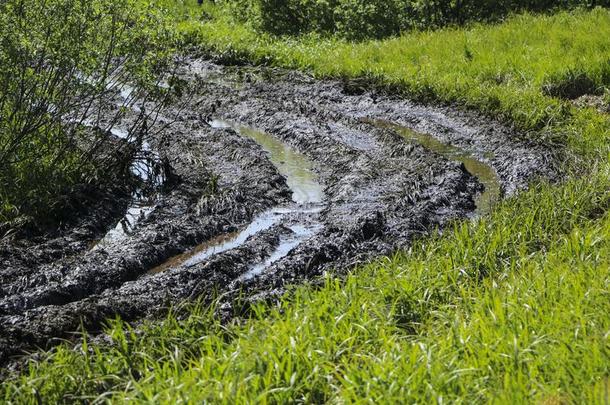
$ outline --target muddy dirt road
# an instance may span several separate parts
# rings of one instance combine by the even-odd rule
[[[313,279],[327,271],[344,272],[370,259],[409,245],[410,241],[455,219],[482,216],[500,199],[516,192],[538,177],[558,178],[552,151],[528,141],[510,129],[476,115],[445,108],[426,107],[372,92],[347,90],[342,82],[318,81],[298,73],[264,68],[219,66],[208,61],[185,60],[180,75],[198,88],[187,109],[165,112],[177,118],[173,124],[148,141],[146,147],[171,165],[174,181],[150,197],[118,198],[61,234],[35,240],[4,240],[0,245],[0,363],[24,349],[49,346],[83,326],[96,332],[106,318],[119,315],[128,320],[163,314],[169,305],[196,298],[211,300],[220,293],[226,295],[225,311],[232,313],[230,297],[238,292],[257,297],[281,293],[285,285]],[[129,117],[116,128],[129,126]]]

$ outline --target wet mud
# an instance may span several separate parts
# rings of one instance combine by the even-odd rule
[[[59,236],[37,240],[4,239],[0,244],[0,363],[35,347],[49,347],[82,327],[96,333],[107,319],[118,315],[129,321],[163,315],[171,305],[197,299],[209,302],[220,294],[224,297],[223,314],[239,314],[231,299],[240,295],[259,299],[278,295],[289,285],[315,279],[329,270],[339,275],[372,259],[407,247],[414,240],[457,219],[474,219],[489,212],[495,204],[540,178],[558,180],[556,152],[530,141],[512,129],[475,114],[446,107],[423,106],[372,91],[355,94],[338,81],[320,81],[296,72],[254,67],[225,67],[203,60],[185,60],[179,74],[196,88],[188,109],[169,108],[173,123],[158,133],[145,147],[169,164],[174,180],[145,198],[123,196]],[[129,127],[129,114],[117,128]]]

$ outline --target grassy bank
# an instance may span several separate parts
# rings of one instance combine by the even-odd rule
[[[426,0],[276,0],[226,0],[219,4],[227,5],[230,13],[238,21],[248,23],[259,30],[279,35],[297,35],[307,33],[317,33],[323,35],[331,35],[353,40],[389,37],[411,29],[435,29],[451,25],[463,25],[470,22],[498,22],[512,12],[550,12],[580,7],[609,6],[609,0],[506,0],[489,2],[485,0],[436,1]]]
[[[246,25],[234,25],[224,11],[207,6],[205,23],[191,16],[177,24],[187,40],[227,59],[243,59],[308,70],[321,77],[366,78],[416,99],[456,103],[515,123],[525,136],[555,144],[572,157],[568,169],[573,178],[559,185],[540,184],[498,206],[488,218],[457,225],[414,245],[411,250],[361,268],[342,281],[329,277],[322,288],[298,287],[276,307],[259,306],[252,319],[227,326],[220,325],[207,308],[194,308],[185,320],[171,316],[162,323],[152,323],[136,334],[118,320],[111,325],[112,345],[63,346],[30,365],[29,370],[6,381],[0,390],[0,398],[14,402],[69,401],[90,398],[160,402],[192,401],[273,403],[290,401],[379,402],[607,403],[610,390],[610,192],[609,150],[610,118],[590,108],[578,109],[561,97],[590,92],[603,97],[610,82],[610,12],[604,10],[555,14],[551,16],[517,16],[502,24],[409,33],[395,39],[357,43],[311,37],[277,39],[257,32]]]
[[[564,12],[549,16],[519,15],[500,25],[476,25],[468,29],[453,28],[437,31],[413,32],[394,39],[358,43],[308,36],[297,39],[279,39],[256,31],[245,25],[234,25],[223,12],[211,10],[219,15],[205,25],[187,19],[178,25],[191,42],[202,45],[226,60],[245,60],[310,71],[319,77],[365,78],[379,86],[386,86],[411,98],[426,101],[455,103],[476,109],[513,122],[532,136],[560,142],[569,142],[572,149],[588,155],[606,142],[599,137],[607,137],[606,124],[588,111],[576,110],[559,98],[548,95],[603,93],[610,85],[610,13],[603,8],[590,12]]]

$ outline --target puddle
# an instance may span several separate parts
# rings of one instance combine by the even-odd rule
[[[154,274],[178,267],[191,267],[203,262],[212,256],[241,246],[251,237],[260,232],[270,229],[274,226],[285,222],[292,217],[301,217],[299,223],[289,226],[293,233],[280,239],[279,245],[266,260],[253,266],[240,280],[246,280],[262,273],[267,267],[286,256],[299,244],[319,231],[322,227],[315,217],[322,209],[322,202],[324,198],[323,188],[317,180],[312,163],[309,159],[267,133],[261,132],[245,126],[233,124],[223,120],[213,120],[209,124],[215,128],[232,128],[242,135],[252,139],[260,145],[269,155],[270,160],[285,178],[288,186],[292,192],[293,205],[282,207],[276,207],[260,214],[244,229],[238,232],[219,236],[198,246],[190,251],[174,257],[161,265],[150,270],[147,274]]]
[[[153,212],[158,196],[145,196],[139,188],[132,195],[132,200],[124,216],[113,229],[112,229],[97,243],[93,246],[92,250],[109,246],[110,244],[123,239],[130,235],[135,229],[139,223],[145,219]],[[148,184],[152,183],[155,188],[163,184],[165,180],[164,174],[154,167],[158,167],[159,157],[157,153],[153,152],[147,142],[143,142],[140,148],[141,155],[134,160],[130,168],[131,172],[143,182]],[[113,127],[110,131],[113,135],[123,139],[130,139],[129,131],[119,127]]]
[[[494,205],[500,200],[501,194],[501,185],[500,180],[495,170],[488,164],[478,159],[471,154],[455,146],[444,143],[432,136],[428,134],[418,132],[411,129],[391,122],[380,120],[364,120],[378,126],[395,130],[406,138],[419,144],[425,148],[440,154],[449,159],[463,163],[467,171],[481,182],[484,186],[484,191],[475,198],[476,212],[477,215],[484,215],[490,212]]]
[[[220,235],[198,246],[194,249],[175,256],[161,265],[154,268],[148,271],[148,274],[154,274],[163,272],[170,269],[179,267],[200,254],[204,254],[204,252],[208,252],[212,247],[217,247],[220,249],[238,236],[238,232],[231,233]],[[218,250],[214,250],[214,254],[220,251]]]
[[[116,87],[115,90],[118,90],[120,97],[122,101],[115,104],[119,107],[124,107],[130,109],[137,113],[143,112],[140,105],[142,100],[140,100],[141,95],[137,88],[127,83],[122,83]]]
[[[247,127],[239,125],[234,125],[228,122],[220,120],[214,120],[209,123],[213,128],[233,128],[243,136],[253,139],[257,143],[269,154],[271,162],[276,166],[281,174],[286,177],[287,184],[293,193],[293,201],[298,204],[314,204],[322,202],[324,195],[321,185],[317,181],[311,161],[301,154],[295,151],[287,145],[269,134]]]
[[[174,257],[161,265],[151,269],[148,273],[153,274],[181,266],[186,267],[191,267],[206,260],[212,256],[235,248],[241,245],[250,237],[261,231],[267,230],[279,223],[283,216],[282,212],[275,210],[268,210],[258,216],[248,227],[241,231],[221,235],[199,245],[193,249],[180,255]]]
[[[123,217],[114,228],[107,232],[105,236],[91,248],[94,250],[106,247],[117,241],[125,238],[131,234],[135,229],[138,223],[146,219],[153,212],[155,199],[146,199],[139,197],[134,197],[134,200]]]
[[[92,250],[108,246],[112,243],[123,239],[131,234],[135,229],[138,223],[147,218],[154,209],[157,200],[157,196],[144,196],[141,190],[137,189],[132,196],[132,201],[124,216],[117,224],[114,228],[107,232],[100,241],[93,245]],[[156,152],[152,151],[150,145],[144,140],[139,147],[138,153],[129,170],[145,184],[152,184],[156,187],[160,186],[165,180],[164,174],[159,169],[159,156]],[[125,105],[132,104],[137,97],[135,88],[127,84],[122,84],[117,88]],[[114,125],[108,129],[112,135],[120,139],[130,142],[134,141],[131,131],[118,125]],[[88,127],[93,127],[95,123],[87,119],[81,122],[81,125]],[[136,111],[140,110],[135,106],[130,107]],[[108,88],[113,88],[114,83],[110,83]],[[67,121],[76,121],[70,119]]]
[[[120,87],[119,90],[121,98],[125,101],[127,101],[131,99],[135,92],[135,88],[128,84],[123,83]]]
[[[93,246],[92,251],[101,247],[106,247],[116,242],[124,239],[133,233],[139,223],[146,219],[154,211],[156,203],[158,200],[158,195],[148,196],[144,196],[140,190],[136,190],[132,195],[132,201],[123,217],[114,228],[107,232],[101,240]],[[150,177],[151,168],[141,161],[134,163],[131,169],[133,173],[140,176],[140,178],[147,182]],[[155,181],[160,176],[155,174]]]
[[[110,131],[112,135],[113,135],[121,139],[128,140],[130,137],[129,131],[126,130],[121,128],[116,127],[112,127]]]
[[[323,227],[319,224],[316,225],[312,226],[295,225],[287,227],[293,232],[293,234],[280,238],[280,243],[274,252],[264,261],[254,266],[246,273],[240,277],[240,281],[247,280],[264,273],[264,270],[279,260],[285,257],[304,240],[316,234]]]

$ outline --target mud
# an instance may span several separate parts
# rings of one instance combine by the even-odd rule
[[[111,205],[114,209],[86,219],[95,230],[85,234],[76,226],[57,237],[34,241],[7,239],[0,244],[0,363],[32,347],[48,347],[83,326],[93,333],[99,330],[105,319],[119,315],[128,321],[163,314],[169,306],[191,299],[211,300],[223,293],[225,313],[235,314],[231,299],[238,294],[258,298],[281,293],[287,285],[314,279],[328,271],[340,274],[364,262],[409,246],[412,240],[455,220],[485,215],[499,199],[514,194],[536,178],[558,179],[554,152],[489,119],[447,107],[424,106],[373,92],[354,94],[340,82],[315,80],[305,75],[282,70],[248,67],[223,67],[207,61],[186,60],[180,76],[196,86],[195,100],[187,110],[169,108],[175,122],[149,142],[150,151],[170,165],[175,181],[161,186],[142,212],[132,212],[133,219],[123,222],[138,198]],[[119,126],[129,127],[129,115]],[[116,97],[130,97],[126,89]]]
[[[610,99],[608,96],[598,95],[586,94],[573,100],[571,100],[572,104],[578,108],[592,108],[603,114],[610,114]]]

